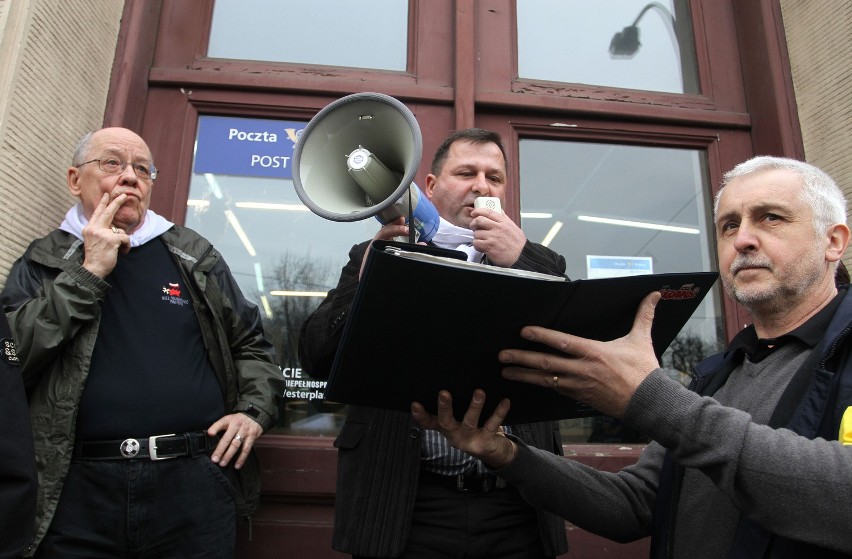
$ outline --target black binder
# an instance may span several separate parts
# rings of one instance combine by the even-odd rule
[[[715,272],[677,273],[572,281],[559,277],[466,262],[463,252],[390,241],[375,241],[371,246],[328,381],[326,400],[408,412],[412,401],[418,401],[435,414],[438,390],[450,390],[457,419],[466,411],[475,388],[484,389],[488,398],[480,421],[486,420],[503,396],[512,400],[506,425],[600,415],[596,410],[556,393],[552,389],[504,379],[497,356],[500,349],[525,348],[556,352],[545,346],[521,339],[519,330],[526,325],[538,325],[597,340],[611,340],[629,333],[639,303],[650,291],[661,290],[664,296],[657,306],[651,334],[658,359],[690,317],[719,275]]]

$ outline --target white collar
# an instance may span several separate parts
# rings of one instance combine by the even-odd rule
[[[468,256],[468,261],[477,262],[481,262],[484,256],[484,254],[474,249],[472,245],[474,238],[474,234],[472,230],[460,227],[453,224],[440,217],[439,222],[438,230],[430,241],[437,246],[465,252]]]
[[[149,209],[146,213],[142,225],[138,228],[130,235],[131,247],[135,247],[140,246],[157,237],[172,227],[174,224]],[[69,209],[58,229],[60,229],[73,235],[83,241],[82,230],[89,221],[83,213],[82,204],[79,202]]]

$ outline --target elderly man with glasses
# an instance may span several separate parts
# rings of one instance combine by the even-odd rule
[[[80,201],[69,210],[58,230],[34,241],[12,269],[0,297],[14,335],[20,370],[28,396],[40,482],[35,537],[24,555],[44,557],[232,557],[234,552],[236,516],[249,516],[258,505],[259,479],[252,444],[277,418],[276,396],[284,387],[271,345],[264,337],[257,308],[245,300],[223,259],[207,240],[191,230],[175,225],[148,209],[157,172],[149,148],[140,136],[124,128],[108,128],[86,135],[77,146],[67,176],[68,190]]]

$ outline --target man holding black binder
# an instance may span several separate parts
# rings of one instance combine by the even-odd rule
[[[422,430],[407,413],[350,405],[348,417],[334,445],[338,448],[338,477],[333,548],[357,557],[444,557],[448,556],[532,558],[553,557],[567,551],[564,522],[554,515],[528,505],[513,486],[506,484],[475,458],[452,448],[438,432]],[[565,259],[542,245],[529,242],[520,227],[495,206],[495,200],[480,209],[475,202],[481,196],[505,202],[507,163],[500,136],[493,132],[474,128],[455,132],[436,151],[424,190],[442,218],[431,244],[465,252],[469,261],[565,276]],[[328,377],[358,284],[369,241],[354,246],[336,287],[302,326],[299,349],[303,369],[318,378]],[[506,430],[532,446],[554,454],[562,454],[561,440],[556,422],[507,426]],[[408,228],[400,218],[382,227],[373,240],[408,236]],[[430,348],[426,337],[423,351],[446,351],[446,367],[453,367],[453,351],[465,351],[463,338],[455,348]],[[471,309],[449,309],[446,327],[453,328],[453,312],[475,313],[476,293],[471,294]]]
[[[526,499],[559,513],[578,527],[621,542],[652,536],[651,557],[719,558],[852,557],[852,352],[852,302],[848,284],[838,284],[838,266],[849,241],[845,196],[829,176],[810,164],[788,159],[764,156],[745,161],[726,174],[714,210],[721,278],[727,293],[751,313],[753,324],[738,332],[726,350],[698,364],[689,391],[662,372],[649,342],[658,292],[642,301],[632,331],[621,339],[599,342],[539,327],[525,327],[519,335],[559,350],[559,355],[509,349],[499,353],[506,378],[548,387],[616,417],[654,440],[635,464],[615,473],[602,472],[572,460],[554,459],[498,429],[511,404],[505,399],[481,429],[476,427],[486,395],[479,391],[460,424],[452,417],[451,396],[444,391],[439,397],[437,419],[416,403],[411,412],[425,428],[439,428],[454,444],[483,459],[508,480],[514,480]]]

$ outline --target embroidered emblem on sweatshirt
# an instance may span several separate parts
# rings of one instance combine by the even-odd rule
[[[0,341],[0,356],[7,365],[14,366],[19,366],[20,362],[16,352],[15,342],[10,338],[2,338]]]
[[[181,289],[179,284],[169,282],[167,286],[162,286],[162,300],[174,305],[183,306],[189,304],[189,300],[181,297]]]
[[[843,445],[852,445],[852,406],[846,408],[841,421],[838,439]]]

